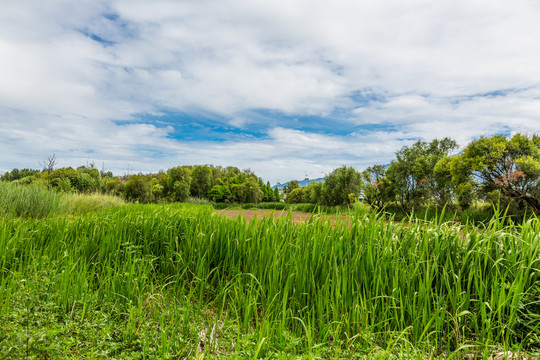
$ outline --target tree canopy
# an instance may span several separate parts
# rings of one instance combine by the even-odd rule
[[[479,189],[480,193],[486,195],[496,191],[521,205],[526,202],[536,213],[540,213],[540,137],[536,135],[529,136],[517,134],[509,138],[499,135],[491,137],[482,137],[471,142],[455,160],[463,165],[456,171],[455,176],[464,179],[471,179]]]

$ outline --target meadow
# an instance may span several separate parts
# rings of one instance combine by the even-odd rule
[[[291,218],[231,219],[215,214],[212,206],[189,204],[127,205],[120,201],[84,195],[76,199],[38,188],[23,196],[6,188],[0,188],[0,359],[180,359],[184,358],[381,359],[450,358],[454,359],[537,358],[540,354],[540,224],[536,218],[509,225],[498,212],[486,226],[478,227],[444,221],[445,216],[429,221],[390,221],[377,214],[358,211],[345,221],[332,222],[315,214],[308,222],[295,224]]]

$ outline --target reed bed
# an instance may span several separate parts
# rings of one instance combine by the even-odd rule
[[[110,195],[99,193],[82,194],[76,193],[68,193],[62,195],[61,202],[61,207],[62,213],[79,215],[125,205],[127,204],[123,199],[117,196]]]
[[[37,218],[49,216],[60,212],[61,206],[61,199],[62,195],[53,191],[49,190],[44,187],[16,185],[0,181],[0,216],[4,215],[27,218],[32,217]]]
[[[53,216],[79,215],[106,209],[125,205],[126,203],[121,197],[98,193],[60,193],[50,189],[43,185],[39,186],[35,185],[26,186],[3,182],[0,181],[0,216],[9,216],[25,218],[45,218]]]
[[[329,358],[491,358],[497,354],[537,354],[540,343],[540,224],[535,218],[519,225],[506,226],[496,217],[484,228],[454,225],[443,221],[402,223],[381,220],[375,214],[354,216],[352,221],[332,223],[315,216],[306,223],[296,224],[290,219],[230,219],[213,213],[211,206],[180,205],[131,205],[70,218],[29,219],[5,218],[0,224],[0,328],[8,326],[15,335],[0,336],[0,344],[21,343],[19,348],[0,345],[0,356],[18,358],[41,352],[59,358],[82,354],[96,358],[186,358],[197,357],[258,358],[272,357]],[[51,347],[52,336],[62,347]]]

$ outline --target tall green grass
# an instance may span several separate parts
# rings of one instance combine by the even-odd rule
[[[118,197],[114,196],[96,193],[92,194],[64,193],[59,193],[45,187],[21,185],[3,182],[0,182],[0,215],[27,218],[42,218],[61,215],[76,215],[105,209],[118,206],[125,205],[125,201]]]
[[[121,197],[98,193],[86,194],[71,193],[62,195],[61,202],[61,209],[63,213],[79,215],[115,207],[126,205],[126,203]]]
[[[95,321],[97,314],[112,318],[111,342],[122,345],[106,351],[108,357],[122,357],[129,353],[148,358],[180,358],[204,354],[210,357],[267,357],[276,355],[333,358],[378,352],[382,358],[448,357],[458,359],[467,354],[488,358],[493,352],[506,350],[535,352],[540,346],[540,225],[537,220],[530,220],[518,226],[504,226],[503,220],[495,217],[485,229],[452,225],[443,221],[403,223],[382,221],[375,215],[354,217],[353,221],[336,222],[315,216],[308,223],[296,224],[290,219],[263,218],[247,222],[243,218],[231,219],[215,214],[209,206],[177,205],[132,205],[67,219],[30,220],[6,219],[0,223],[0,308],[0,325],[5,325],[13,312],[21,311],[20,323],[24,324],[26,310],[41,302],[24,299],[46,299],[56,315],[74,325],[74,331],[81,331],[86,321]],[[82,343],[89,353],[104,346],[94,338]],[[77,348],[66,343],[64,351],[72,355]]]
[[[29,217],[37,218],[44,217],[60,212],[61,206],[61,200],[62,195],[41,187],[35,186],[30,186],[16,185],[0,181],[0,215],[9,215],[28,218]]]
[[[372,212],[372,208],[367,203],[357,202],[353,204],[338,206],[330,206],[308,203],[291,204],[282,202],[263,202],[258,204],[251,203],[237,204],[215,203],[212,204],[215,209],[221,210],[226,209],[235,210],[242,209],[247,210],[252,209],[275,210],[291,210],[296,212],[313,213],[321,213],[337,215],[340,214],[348,214],[361,212],[362,213],[368,213]]]

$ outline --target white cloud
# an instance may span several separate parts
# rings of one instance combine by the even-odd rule
[[[0,15],[0,150],[7,155],[0,163],[0,170],[18,166],[31,166],[53,151],[70,166],[93,156],[95,161],[105,160],[113,168],[151,171],[182,163],[236,164],[256,170],[267,179],[302,177],[304,171],[326,172],[345,163],[362,167],[375,162],[388,162],[395,151],[415,138],[454,137],[463,145],[474,137],[501,132],[538,132],[540,128],[540,25],[540,4],[530,0],[384,1],[348,1],[283,0],[268,2],[238,0],[164,1],[111,0],[93,1],[57,1],[5,0]],[[244,130],[266,128],[268,137],[221,142],[182,142],[171,138],[174,129],[145,124],[139,115],[166,112],[218,114],[213,120]],[[261,123],[263,117],[251,116],[258,108],[297,117],[312,115],[328,119],[328,126],[319,134],[307,130],[312,125],[299,120],[292,124]],[[357,104],[350,95],[373,91],[378,98]],[[331,119],[335,109],[355,109],[341,116],[349,121]],[[339,132],[348,136],[328,135]],[[391,132],[376,129],[392,128]]]
[[[421,138],[427,140],[435,138],[450,137],[455,139],[463,146],[478,136],[512,132],[537,133],[540,129],[540,89],[531,89],[511,93],[504,95],[478,96],[462,98],[443,98],[412,96],[400,96],[390,99],[385,102],[378,102],[355,111],[356,117],[355,122],[359,124],[369,123],[398,125],[406,138]]]

